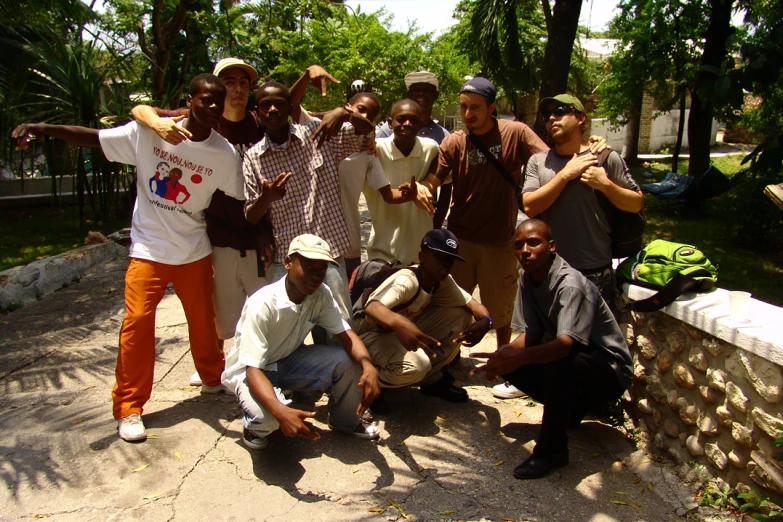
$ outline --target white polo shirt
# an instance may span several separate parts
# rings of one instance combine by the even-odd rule
[[[330,333],[337,334],[347,331],[350,327],[343,318],[329,288],[323,284],[311,295],[306,297],[302,303],[296,304],[289,299],[285,286],[287,276],[259,290],[247,299],[237,326],[234,345],[226,359],[226,368],[222,375],[222,383],[234,393],[237,385],[245,379],[247,365],[269,371],[276,371],[277,367],[276,362],[290,355],[302,344],[308,334],[316,325],[321,326]]]

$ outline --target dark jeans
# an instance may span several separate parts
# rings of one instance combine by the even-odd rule
[[[524,366],[503,377],[538,402],[545,406],[541,428],[534,451],[537,456],[566,451],[568,441],[566,431],[570,424],[579,422],[588,413],[599,413],[605,404],[616,401],[623,393],[615,372],[599,349],[574,343],[570,354],[566,357],[550,363]]]

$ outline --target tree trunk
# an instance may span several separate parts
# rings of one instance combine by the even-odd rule
[[[690,157],[688,173],[692,176],[699,176],[706,171],[710,163],[710,141],[714,108],[709,96],[702,96],[699,91],[708,83],[719,76],[712,70],[705,70],[705,65],[710,69],[720,69],[727,55],[726,43],[733,30],[730,24],[733,0],[710,0],[711,10],[709,24],[705,37],[705,41],[700,70],[692,94],[692,100],[690,113],[688,121],[688,133]]]
[[[628,122],[625,128],[625,137],[624,141],[625,149],[625,160],[628,165],[634,165],[638,164],[638,145],[641,121],[641,104],[640,102],[629,116]]]
[[[566,92],[570,65],[571,55],[576,37],[581,9],[582,0],[556,0],[552,13],[552,30],[548,35],[543,62],[542,75],[542,81],[538,100]],[[543,137],[547,135],[543,122],[537,117],[535,130],[539,136]]]
[[[685,121],[686,99],[685,91],[680,95],[679,106],[679,119],[678,124],[677,137],[673,152],[672,165],[672,173],[678,173],[679,156],[681,151],[684,131]]]

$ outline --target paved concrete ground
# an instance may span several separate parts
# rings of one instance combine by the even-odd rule
[[[492,398],[488,383],[465,375],[473,361],[467,359],[457,377],[468,386],[471,402],[454,406],[411,389],[396,390],[390,397],[394,412],[378,419],[383,432],[380,442],[361,441],[328,431],[324,399],[313,397],[298,406],[318,412],[314,424],[323,433],[320,441],[288,439],[277,433],[267,451],[251,452],[241,444],[241,415],[232,396],[204,396],[186,384],[194,369],[188,348],[186,324],[177,297],[169,293],[159,307],[155,388],[143,415],[151,437],[145,443],[131,444],[118,440],[111,412],[110,394],[122,308],[124,259],[102,265],[80,281],[40,301],[0,318],[0,476],[5,486],[0,496],[0,519],[49,518],[60,520],[391,520],[586,520],[597,521],[678,520],[691,505],[692,489],[676,479],[662,465],[637,451],[619,431],[597,422],[585,422],[579,430],[571,432],[571,465],[542,480],[523,482],[511,478],[511,469],[530,454],[542,412],[541,407],[524,399],[502,401]],[[494,339],[486,339],[481,348],[493,348]]]

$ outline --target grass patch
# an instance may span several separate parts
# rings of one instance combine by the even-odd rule
[[[16,266],[27,264],[38,259],[52,256],[82,246],[88,231],[99,231],[106,235],[130,225],[130,214],[125,218],[112,220],[105,223],[96,223],[88,214],[82,227],[78,227],[78,215],[75,205],[64,207],[27,207],[3,209],[3,219],[0,223],[0,236],[3,240],[0,244],[0,271]]]
[[[727,211],[736,195],[732,190],[703,204],[697,209],[686,208],[682,205],[667,205],[659,206],[662,202],[649,195],[644,195],[648,222],[645,234],[645,242],[660,239],[695,245],[704,251],[712,262],[719,265],[718,286],[725,289],[750,291],[755,298],[783,307],[783,256],[778,237],[761,244],[751,244],[744,242],[737,232],[736,219]],[[640,167],[631,168],[635,178],[641,184],[660,180],[670,168],[671,161],[660,160]],[[714,158],[713,165],[728,176],[740,171],[743,154]],[[687,161],[678,170],[687,172]]]

